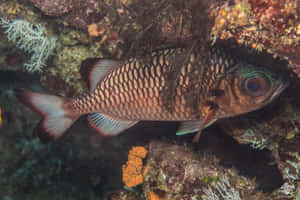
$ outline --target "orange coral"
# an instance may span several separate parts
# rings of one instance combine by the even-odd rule
[[[142,158],[145,158],[147,154],[147,150],[143,147],[141,146],[138,146],[134,147],[130,150],[129,155],[130,156],[134,156]]]
[[[109,28],[108,26],[95,24],[90,24],[88,27],[88,34],[93,37],[96,37],[98,41],[97,44],[100,46],[107,41],[111,40],[115,40],[118,44],[119,42],[123,43],[123,40],[120,38],[119,37],[117,33]]]
[[[88,32],[90,36],[96,37],[101,35],[105,32],[105,28],[100,26],[100,27],[96,24],[90,24],[88,27]]]
[[[133,147],[129,152],[127,164],[122,166],[123,176],[123,181],[127,187],[133,187],[142,183],[143,181],[142,168],[143,170],[143,163],[142,159],[146,157],[147,153],[147,151],[144,147],[140,146],[136,146],[138,147]]]
[[[152,192],[149,192],[148,195],[148,200],[164,200],[164,199],[159,197],[156,193]]]

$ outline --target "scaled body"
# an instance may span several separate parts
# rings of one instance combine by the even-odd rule
[[[210,97],[206,94],[217,81],[217,76],[225,74],[229,67],[235,64],[233,59],[225,59],[224,55],[211,54],[218,59],[211,59],[202,55],[201,52],[193,52],[189,54],[185,49],[166,49],[153,52],[151,56],[139,59],[131,59],[123,63],[116,64],[114,68],[97,83],[96,87],[89,95],[81,97],[74,101],[71,106],[74,112],[81,114],[96,112],[100,112],[114,118],[129,120],[196,120],[204,116],[200,111],[203,103]],[[100,67],[112,61],[103,60],[96,64]]]
[[[150,55],[141,58],[133,58],[123,62],[119,62],[111,60],[98,60],[90,73],[90,93],[70,101],[66,101],[54,96],[50,96],[56,103],[47,100],[48,95],[24,91],[19,96],[24,97],[27,102],[46,117],[42,126],[54,137],[60,136],[80,115],[92,113],[89,117],[90,124],[100,132],[107,135],[116,135],[141,120],[178,121],[184,121],[179,130],[179,134],[184,134],[204,128],[219,118],[232,116],[258,109],[269,102],[283,90],[287,84],[279,75],[267,69],[246,64],[230,57],[220,50],[212,48],[208,51],[205,47],[188,49],[180,48],[156,50]],[[54,117],[57,119],[47,120]]]

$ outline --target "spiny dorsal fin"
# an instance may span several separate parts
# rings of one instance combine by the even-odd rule
[[[114,60],[108,59],[98,59],[94,64],[94,65],[90,71],[89,76],[89,86],[90,92],[94,91],[98,83],[108,72],[109,71],[120,62]]]
[[[123,121],[114,119],[110,117],[104,115],[100,113],[94,113],[90,115],[89,114],[88,120],[91,126],[98,132],[102,135],[107,136],[115,136],[122,132],[123,131],[129,128],[138,122],[139,121]]]

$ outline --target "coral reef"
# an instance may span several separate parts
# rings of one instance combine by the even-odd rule
[[[45,29],[42,25],[38,24],[35,25],[23,20],[15,20],[11,22],[6,21],[3,17],[0,21],[0,25],[4,28],[7,35],[8,40],[12,42],[20,49],[28,53],[32,53],[30,61],[24,64],[27,71],[32,72],[36,71],[41,72],[43,67],[46,65],[46,61],[53,52],[56,42],[56,38],[52,37],[48,38]]]
[[[245,52],[252,62],[266,65],[297,73],[295,77],[291,76],[291,88],[271,105],[259,111],[235,118],[222,120],[204,131],[199,144],[191,146],[191,136],[173,137],[177,125],[169,124],[163,128],[151,123],[138,127],[121,136],[109,141],[88,129],[84,119],[79,121],[61,141],[42,145],[39,140],[33,139],[32,133],[39,118],[29,110],[21,105],[14,99],[11,87],[3,86],[0,77],[0,105],[2,109],[2,124],[0,138],[0,177],[0,197],[4,199],[89,199],[130,200],[175,200],[220,199],[271,200],[299,199],[299,173],[300,167],[299,148],[300,112],[298,91],[300,87],[299,81],[296,77],[300,78],[299,40],[300,36],[299,7],[296,0],[251,0],[217,1],[179,0],[173,1],[119,0],[115,1],[81,0],[2,0],[0,4],[1,27],[0,38],[0,75],[6,71],[25,71],[21,63],[26,62],[29,71],[43,71],[37,78],[48,92],[67,97],[72,97],[87,91],[86,78],[90,59],[108,57],[118,59],[125,59],[131,56],[140,56],[156,48],[174,46],[191,46],[197,42],[220,43],[229,48],[236,48],[235,55]],[[126,166],[127,151],[134,145],[142,145],[149,151],[146,159],[142,149],[142,155],[133,154],[134,150],[130,151]],[[26,83],[26,79],[34,80],[25,73],[20,75],[22,83],[6,82],[15,87],[37,88]],[[217,134],[225,132],[240,144],[232,142],[226,143],[224,137]],[[158,135],[169,138],[166,142],[150,141]],[[122,189],[124,184],[130,187],[140,184],[138,187]],[[238,154],[229,154],[228,149]],[[43,43],[45,52],[40,51]],[[256,165],[255,170],[248,169]],[[213,149],[204,149],[208,146]]]
[[[278,167],[285,182],[281,189],[277,194],[278,197],[274,196],[275,199],[286,198],[286,199],[294,197],[299,183],[298,171],[299,169],[299,157],[298,155],[299,151],[298,146],[300,141],[299,138],[299,104],[295,102],[299,101],[299,95],[292,95],[293,91],[299,86],[297,82],[287,91],[286,96],[282,96],[276,103],[263,110],[243,116],[238,119],[231,119],[229,124],[227,119],[218,123],[227,133],[235,138],[239,142],[243,144],[248,144],[253,148],[258,150],[267,149],[271,151],[274,162]],[[281,109],[274,109],[279,107]]]
[[[225,200],[229,199],[236,200],[241,200],[240,194],[239,193],[236,189],[232,187],[227,177],[225,177],[227,176],[223,177],[212,187],[208,187],[208,188],[204,190],[205,196],[204,195],[204,200],[212,200],[219,199],[221,198]]]
[[[144,193],[150,195],[153,191],[161,199],[176,199],[180,200],[201,199],[205,199],[209,200],[214,199],[233,199],[237,200],[242,199],[246,199],[247,194],[251,192],[256,187],[254,182],[251,181],[245,177],[238,176],[236,171],[232,169],[226,169],[220,166],[216,161],[214,157],[206,153],[199,154],[192,152],[186,147],[155,141],[154,141],[149,144],[149,153],[145,165],[148,169],[143,186]],[[239,197],[241,192],[243,198]]]
[[[276,56],[287,59],[293,69],[298,69],[300,62],[299,56],[300,26],[299,15],[300,11],[296,1],[292,0],[283,0],[285,1],[270,0],[264,1],[256,0],[250,1],[236,0],[232,3],[224,1],[219,5],[212,5],[210,15],[215,19],[212,27],[211,32],[216,38],[227,39],[233,38],[240,44],[245,44],[258,51],[262,51],[264,50]]]
[[[149,192],[148,196],[148,200],[162,200],[164,199],[158,196],[160,195],[157,195],[157,194],[153,192]]]
[[[122,191],[114,193],[109,196],[107,200],[141,200],[142,197],[141,197],[134,192],[123,190]]]
[[[46,15],[55,16],[61,15],[70,11],[75,7],[74,5],[75,1],[73,0],[54,0],[56,1],[50,0],[31,0],[31,1],[34,5],[35,6],[42,10]],[[81,2],[78,2],[79,6],[80,5],[79,3]]]
[[[22,19],[31,22],[35,22],[41,17],[39,13],[35,12],[34,7],[23,1],[16,0],[6,1],[6,0],[0,2],[0,14],[1,18],[4,18],[10,20],[18,19]]]

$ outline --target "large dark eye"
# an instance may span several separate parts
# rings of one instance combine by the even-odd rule
[[[244,83],[244,85],[246,92],[250,95],[255,97],[263,95],[268,91],[269,87],[269,82],[266,78],[258,76],[254,77],[251,77],[246,79]]]

